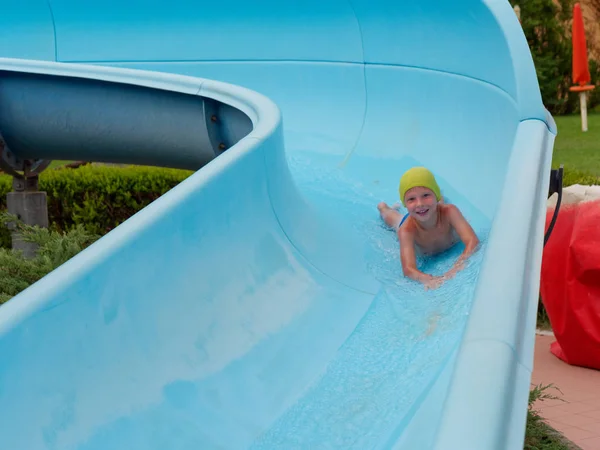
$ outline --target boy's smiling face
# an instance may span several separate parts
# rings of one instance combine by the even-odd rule
[[[431,189],[424,187],[414,187],[407,191],[405,195],[405,205],[410,215],[420,222],[426,222],[436,215],[438,201],[435,194]]]

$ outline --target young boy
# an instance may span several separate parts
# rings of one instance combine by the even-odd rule
[[[453,276],[457,272],[463,268],[464,262],[475,250],[479,242],[477,237],[470,225],[456,206],[443,203],[440,190],[433,174],[427,169],[423,167],[414,167],[409,170],[401,177],[399,189],[400,199],[409,212],[403,218],[397,210],[391,208],[384,202],[378,203],[378,209],[382,218],[387,225],[396,229],[399,240],[401,261],[404,275],[423,284],[429,289],[434,289],[440,286],[443,281]],[[445,275],[436,277],[419,271],[416,266],[416,252],[426,255],[436,254],[444,251],[455,245],[460,239],[465,245],[465,249],[451,269]]]

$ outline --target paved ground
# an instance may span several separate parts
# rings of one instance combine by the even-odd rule
[[[600,450],[600,371],[571,366],[554,356],[550,351],[550,344],[555,340],[553,336],[543,336],[537,335],[536,342],[534,368],[532,379],[532,384],[554,384],[561,392],[554,390],[545,391],[561,398],[563,400],[546,400],[537,403],[535,407],[551,426],[564,434],[567,438],[585,450]]]

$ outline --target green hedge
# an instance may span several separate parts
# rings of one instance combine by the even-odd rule
[[[521,12],[521,24],[533,59],[544,104],[554,116],[579,112],[579,96],[569,91],[572,81],[572,54],[571,27],[573,6],[576,0],[509,0],[512,6],[519,5]],[[600,77],[600,61],[595,60],[593,56],[595,43],[588,39],[588,48],[590,49],[589,66],[592,84],[597,84]],[[600,103],[600,90],[597,89],[588,94],[588,106],[590,110]]]
[[[70,259],[100,237],[86,231],[83,226],[77,226],[65,233],[61,233],[43,228],[35,227],[24,224],[13,215],[5,213],[0,213],[0,223],[4,224],[10,222],[17,228],[23,241],[37,244],[38,248],[35,256],[31,258],[24,257],[21,252],[14,251],[10,249],[0,248],[0,305],[19,293]]]
[[[577,184],[586,185],[600,185],[600,177],[595,176],[595,175],[575,170],[570,170],[565,167],[563,177],[563,186],[566,187]]]
[[[189,171],[141,166],[131,166],[123,167],[87,165],[76,169],[61,169],[49,170],[40,174],[40,189],[48,194],[48,213],[53,229],[66,232],[81,223],[91,233],[103,235],[168,191],[194,172]],[[6,210],[6,195],[12,188],[12,178],[6,175],[0,175],[0,210]],[[0,241],[3,247],[10,246],[10,236],[4,227]]]

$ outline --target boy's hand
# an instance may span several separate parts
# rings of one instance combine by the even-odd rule
[[[432,277],[422,283],[424,284],[426,290],[433,290],[439,288],[444,281],[445,281],[443,277],[438,277],[430,276]]]
[[[456,262],[450,270],[443,275],[443,278],[447,280],[453,278],[458,272],[463,270],[466,266],[466,260],[464,256],[461,256]]]
[[[463,260],[460,260],[455,263],[455,265],[442,277],[446,279],[450,279],[454,277],[457,273],[465,268],[465,264]]]

